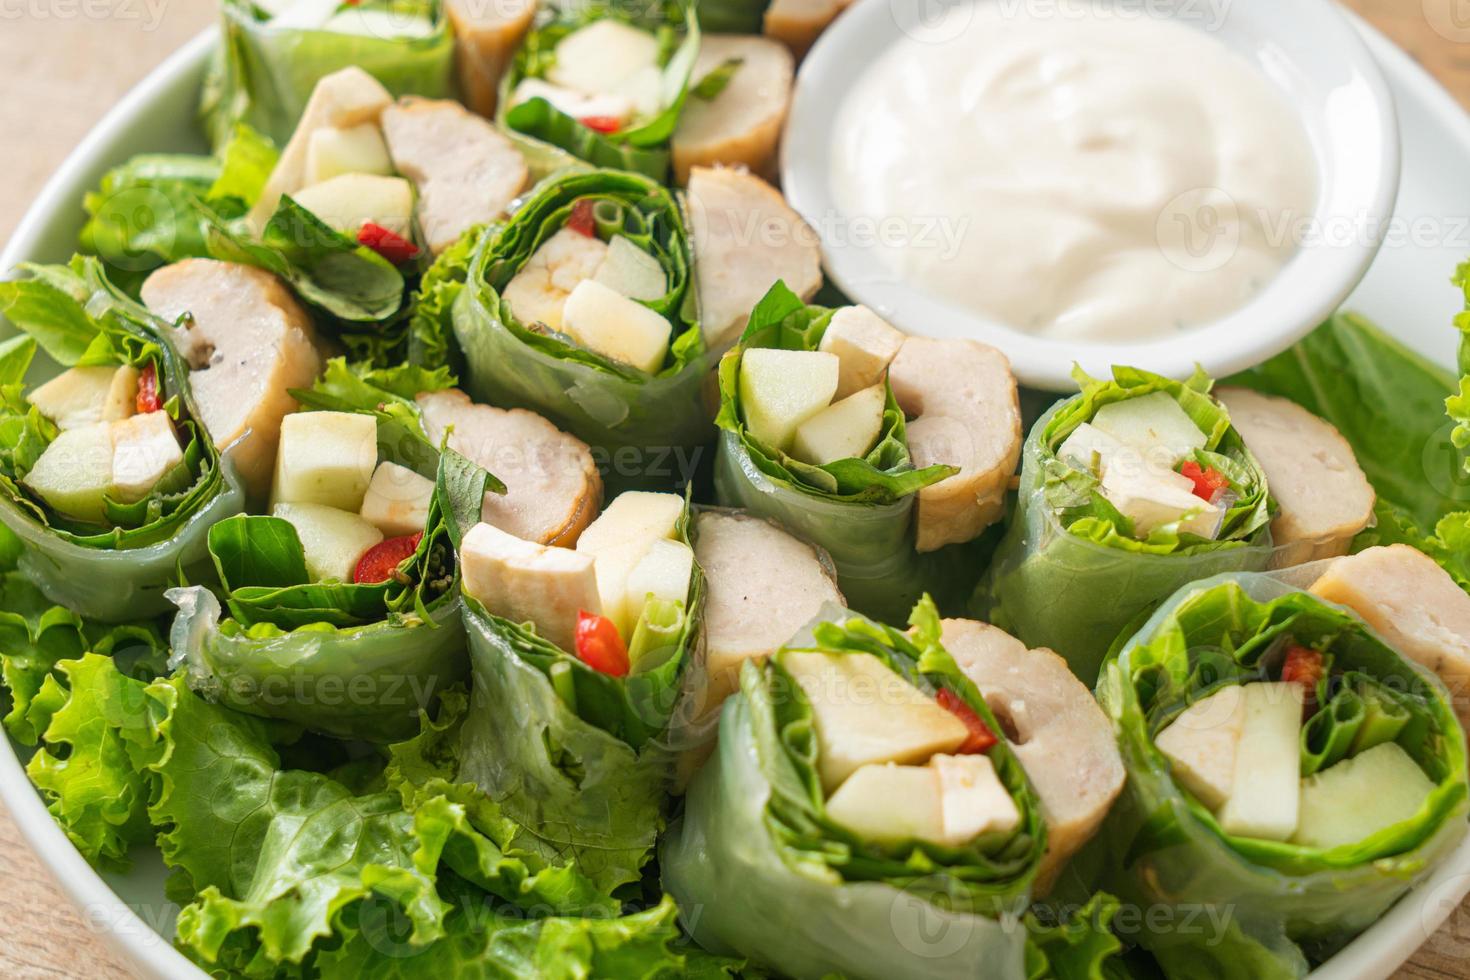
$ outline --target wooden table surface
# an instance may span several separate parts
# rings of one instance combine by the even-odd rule
[[[53,170],[99,118],[130,87],[162,59],[212,20],[214,3],[205,0],[0,0],[0,65],[6,66],[0,86],[0,172],[10,176],[0,184],[0,241],[7,240],[31,200]],[[110,980],[131,975],[80,919],[0,806],[0,977],[9,980]],[[1347,5],[1358,10],[1417,58],[1465,104],[1470,107],[1470,5],[1463,0],[1349,0]],[[1433,978],[1470,977],[1470,901],[1466,901],[1402,971],[1399,976]]]

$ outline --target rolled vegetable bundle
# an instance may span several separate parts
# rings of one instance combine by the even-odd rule
[[[200,110],[208,134],[216,148],[225,144],[237,122],[244,122],[282,146],[293,131],[319,78],[351,66],[359,67],[380,81],[394,95],[449,96],[454,90],[454,40],[440,0],[369,0],[347,4],[337,0],[222,0],[223,41],[205,83]]]
[[[940,621],[927,599],[914,611],[908,635],[831,606],[813,627],[762,664],[750,660],[742,669],[740,693],[724,702],[716,756],[694,780],[682,819],[670,831],[659,854],[665,886],[682,908],[700,910],[688,923],[698,943],[714,952],[736,952],[793,977],[1025,977],[1026,931],[1019,923],[1047,838],[1038,801],[985,701],[940,645]]]
[[[612,487],[673,488],[685,484],[712,429],[704,391],[708,362],[690,282],[690,247],[682,216],[673,195],[645,177],[612,171],[589,171],[551,178],[502,226],[481,241],[453,310],[453,328],[468,369],[464,387],[477,399],[494,404],[532,409],[592,445]]]
[[[1466,833],[1467,788],[1465,740],[1442,684],[1399,654],[1354,615],[1265,575],[1237,573],[1181,589],[1104,667],[1097,694],[1116,731],[1129,780],[1098,838],[1103,887],[1151,912],[1138,938],[1170,976],[1300,976],[1371,924],[1454,847]]]
[[[205,538],[211,524],[243,510],[245,493],[203,424],[190,386],[188,366],[169,340],[169,326],[120,293],[107,281],[98,260],[77,258],[70,266],[26,267],[32,278],[0,284],[0,311],[29,335],[5,342],[0,357],[0,519],[24,544],[18,566],[49,598],[89,618],[117,622],[159,614],[169,608],[163,592],[179,573],[211,578]],[[38,342],[68,370],[27,392],[24,382]]]
[[[1265,569],[1272,558],[1271,520],[1274,507],[1264,471],[1232,425],[1227,410],[1209,395],[1211,380],[1200,374],[1182,383],[1133,368],[1116,367],[1111,382],[1079,375],[1082,393],[1055,406],[1034,425],[1024,448],[1018,509],[975,603],[982,617],[1011,632],[1029,646],[1053,648],[1085,683],[1092,683],[1111,643],[1125,627],[1187,582],[1223,572]]]
[[[462,480],[448,487],[438,472],[445,464],[427,438],[410,394],[426,385],[442,387],[447,379],[406,369],[384,379],[386,388],[349,375],[338,360],[317,392],[301,392],[304,401],[345,410],[300,412],[285,418],[269,516],[236,516],[209,529],[209,549],[218,571],[224,608],[212,592],[197,586],[168,592],[180,611],[171,629],[175,664],[184,664],[191,687],[204,696],[249,713],[289,720],[330,735],[389,741],[417,731],[418,712],[468,673],[459,591],[460,573],[447,523],[456,508],[480,507],[486,486]],[[409,391],[391,390],[395,381]]]

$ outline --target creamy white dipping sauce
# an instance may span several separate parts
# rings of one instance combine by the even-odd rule
[[[1273,278],[1295,249],[1294,231],[1312,215],[1317,184],[1314,158],[1300,121],[1285,99],[1251,63],[1199,29],[1155,18],[1114,16],[1076,1],[1047,6],[1052,16],[1027,15],[1028,4],[978,2],[949,10],[966,28],[900,37],[847,96],[839,112],[830,175],[835,202],[845,216],[910,230],[912,238],[886,233],[877,247],[889,269],[952,302],[1029,333],[1049,338],[1099,342],[1149,339],[1204,323],[1242,306]]]

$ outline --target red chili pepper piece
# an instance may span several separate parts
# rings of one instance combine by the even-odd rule
[[[565,227],[569,230],[588,237],[597,237],[594,213],[594,202],[590,199],[583,198],[575,202]]]
[[[1212,500],[1216,493],[1229,488],[1229,480],[1223,473],[1214,467],[1202,468],[1195,460],[1187,460],[1181,465],[1180,474],[1194,482],[1193,494],[1207,501]]]
[[[367,551],[358,562],[354,574],[354,582],[358,584],[374,584],[386,581],[392,577],[401,563],[415,553],[422,538],[422,533],[385,539]]]
[[[156,367],[154,363],[150,362],[144,367],[139,376],[137,391],[135,398],[135,406],[138,414],[145,414],[161,410],[163,406],[159,391]]]
[[[969,731],[969,735],[956,751],[956,754],[983,754],[996,744],[997,738],[975,711],[956,694],[950,690],[941,688],[936,697],[938,704],[961,720]]]
[[[605,116],[587,116],[579,119],[580,123],[588,128],[600,133],[609,134],[616,132],[621,128],[621,122],[617,117]]]
[[[1304,712],[1308,714],[1315,709],[1318,685],[1325,672],[1325,660],[1322,652],[1295,644],[1287,646],[1286,658],[1282,669],[1281,678],[1282,682],[1297,683],[1303,686],[1305,694],[1304,703]]]
[[[391,230],[372,222],[365,222],[357,234],[358,242],[374,251],[395,265],[400,265],[416,257],[420,250],[416,245]]]
[[[579,611],[575,635],[576,656],[589,666],[602,673],[623,678],[629,673],[630,663],[626,647],[613,622],[605,617],[584,611]]]

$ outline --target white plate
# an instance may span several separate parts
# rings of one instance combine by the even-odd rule
[[[1450,319],[1462,308],[1462,299],[1447,279],[1470,251],[1470,120],[1449,95],[1405,54],[1365,25],[1365,38],[1384,69],[1397,100],[1404,143],[1403,183],[1396,212],[1411,232],[1416,225],[1426,241],[1407,234],[1396,243],[1392,230],[1369,275],[1347,304],[1371,316],[1411,346],[1445,364],[1453,363],[1455,338]],[[144,151],[202,152],[203,144],[193,125],[197,86],[214,39],[210,31],[173,55],[127,96],[80,145],[39,196],[0,259],[0,271],[24,261],[59,262],[70,258],[82,220],[79,202],[108,168]],[[49,815],[24,772],[21,752],[7,739],[0,750],[0,795],[25,837],[82,913],[83,924],[111,946],[141,977],[197,980],[204,976],[169,944],[176,909],[164,900],[162,864],[155,850],[137,849],[134,869],[126,875],[100,874],[84,861]],[[1470,844],[1470,839],[1432,878],[1398,904],[1387,917],[1313,975],[1321,978],[1369,980],[1386,977],[1426,941],[1470,889]],[[1470,955],[1470,944],[1439,951],[1460,956]]]

